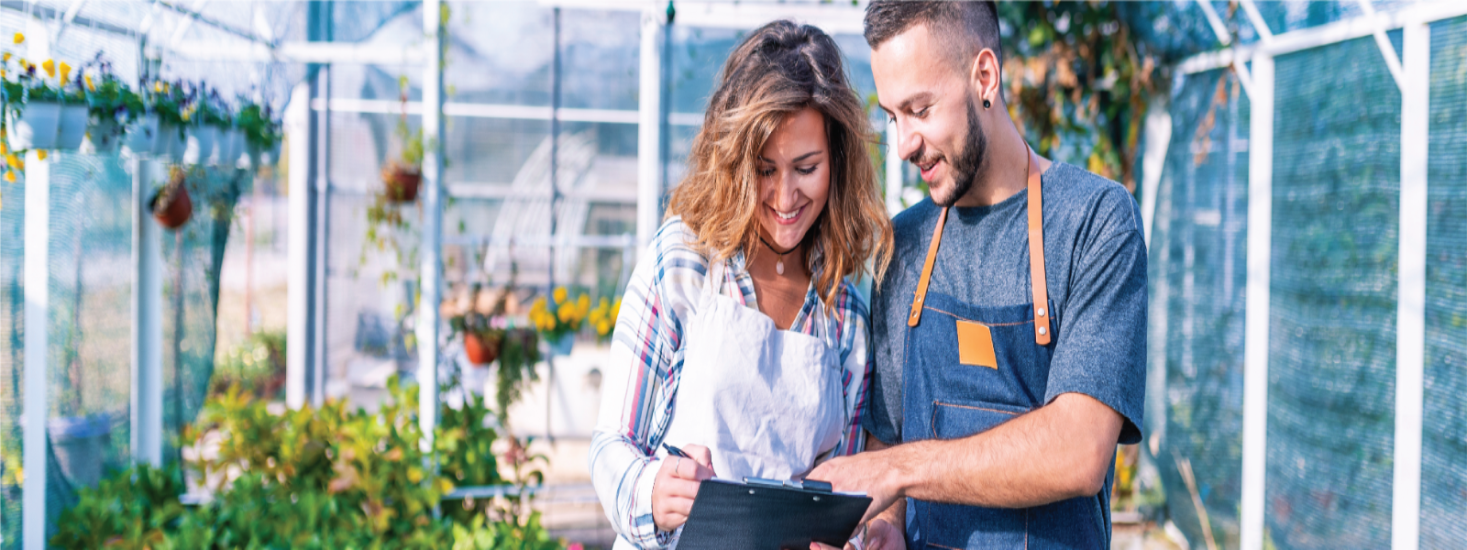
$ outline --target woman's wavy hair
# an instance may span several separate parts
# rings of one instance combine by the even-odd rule
[[[810,106],[823,114],[830,153],[830,191],[826,208],[806,236],[806,266],[816,277],[816,289],[828,307],[834,301],[843,277],[870,275],[880,282],[893,251],[892,228],[879,193],[876,173],[866,146],[873,140],[864,106],[850,85],[837,44],[816,27],[781,20],[767,24],[746,38],[728,58],[689,155],[689,173],[671,195],[668,216],[679,216],[696,238],[689,245],[716,260],[727,259],[741,249],[750,259],[760,252],[757,213],[759,201],[758,155],[784,118]]]

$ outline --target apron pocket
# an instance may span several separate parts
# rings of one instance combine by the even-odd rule
[[[960,438],[983,432],[1028,411],[1029,409],[1005,404],[948,402],[936,400],[933,407],[931,432],[934,438],[942,440]]]

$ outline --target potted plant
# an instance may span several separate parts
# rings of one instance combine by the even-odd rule
[[[548,341],[553,354],[561,356],[569,355],[573,345],[575,333],[579,331],[589,314],[591,307],[589,295],[583,293],[573,300],[565,287],[558,287],[552,293],[553,303],[542,296],[536,299],[529,312],[529,320]]]
[[[270,107],[251,102],[243,106],[235,117],[235,125],[242,134],[249,163],[254,166],[267,163],[265,157],[269,156],[271,161],[279,158],[278,150],[282,136],[278,122],[273,119]]]
[[[0,91],[3,96],[4,124],[7,143],[7,153],[12,154],[32,149],[46,150],[55,148],[57,135],[60,125],[61,93],[45,81],[35,64],[6,51],[0,54],[3,61],[0,67],[7,75],[13,72],[15,79],[4,79]],[[17,45],[23,43],[25,37],[17,32],[14,41]]]
[[[606,342],[610,340],[618,317],[621,304],[621,297],[617,297],[614,301],[606,297],[602,297],[595,308],[590,311],[587,317],[587,322],[595,331],[599,342]]]
[[[152,152],[161,159],[180,159],[186,151],[186,134],[185,129],[188,119],[190,104],[189,98],[183,93],[181,86],[177,86],[161,81],[154,81],[150,95],[154,112],[158,117],[159,129]]]
[[[403,203],[415,201],[421,184],[421,167],[424,155],[423,135],[420,129],[415,132],[409,128],[406,115],[407,91],[407,81],[405,76],[399,79],[400,89],[400,96],[403,108],[395,133],[403,143],[403,149],[400,158],[389,162],[382,172],[384,187],[383,196],[388,202]]]
[[[193,210],[192,202],[189,195],[186,172],[177,166],[170,169],[170,175],[168,183],[157,191],[150,202],[150,207],[155,218],[164,228],[171,230],[176,230],[186,224],[190,218]]]
[[[89,118],[89,109],[80,83],[71,80],[71,66],[64,62],[57,63],[53,60],[48,60],[41,65],[48,77],[57,79],[58,98],[61,105],[59,113],[57,135],[55,149],[68,150],[79,150],[85,137]]]
[[[90,123],[85,144],[94,153],[112,153],[118,150],[128,132],[128,127],[138,120],[145,110],[141,96],[129,89],[112,73],[110,62],[99,59],[82,75],[86,91],[85,95],[90,111]],[[156,117],[152,122],[153,128],[147,132],[149,140],[156,131]]]

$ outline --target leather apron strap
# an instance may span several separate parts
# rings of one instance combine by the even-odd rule
[[[1051,341],[1050,319],[1044,258],[1041,181],[1043,176],[1038,167],[1037,155],[1025,144],[1028,155],[1027,180],[1027,221],[1030,252],[1031,284],[1035,317],[1035,338],[1038,345],[1048,345]],[[908,321],[909,327],[915,327],[920,323],[921,315],[946,220],[950,207],[944,207],[937,222],[917,287]]]

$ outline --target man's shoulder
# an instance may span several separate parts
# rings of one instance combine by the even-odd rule
[[[914,236],[920,238],[924,229],[930,229],[939,209],[929,197],[899,212],[892,220],[894,235],[897,240]]]
[[[1044,194],[1046,219],[1054,212],[1081,225],[1094,226],[1099,222],[1098,228],[1116,232],[1141,229],[1139,206],[1131,193],[1119,183],[1073,165],[1057,161],[1044,174]]]

